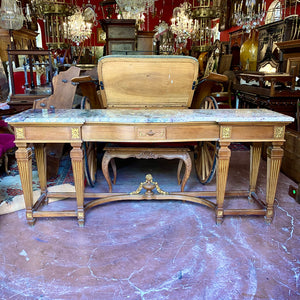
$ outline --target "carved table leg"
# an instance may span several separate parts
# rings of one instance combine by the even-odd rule
[[[113,183],[116,184],[117,172],[117,170],[115,160],[113,157],[111,160],[111,165],[113,172],[114,180],[113,178]]]
[[[83,156],[83,152],[81,148],[81,143],[72,143],[71,145],[73,148],[70,153],[72,164],[73,173],[76,193],[77,205],[77,213],[79,227],[84,225],[84,175]]]
[[[217,160],[216,181],[217,203],[216,218],[217,224],[221,224],[223,219],[224,212],[223,205],[224,199],[227,180],[229,165],[231,153],[230,149],[227,147],[231,144],[228,142],[219,142],[220,148],[218,151],[217,156],[218,162]]]
[[[35,154],[37,165],[38,172],[40,185],[42,194],[47,192],[47,167],[45,149],[45,145],[43,144],[34,144]]]
[[[269,223],[271,222],[274,214],[274,202],[277,184],[279,174],[283,155],[284,153],[283,149],[281,147],[283,144],[283,142],[273,142],[271,147],[268,148],[267,155],[267,179],[266,198],[267,210],[265,218],[266,222]]]
[[[18,149],[15,154],[19,170],[20,178],[22,186],[24,198],[26,213],[26,218],[29,225],[34,225],[35,221],[33,217],[33,200],[32,177],[32,152],[31,148],[29,148],[27,144],[21,144],[17,143]]]
[[[187,181],[189,178],[191,172],[192,166],[192,162],[190,156],[188,152],[182,154],[180,161],[185,163],[185,172],[182,180],[181,187],[181,192],[183,192],[185,187],[185,185]]]
[[[180,175],[183,164],[183,160],[181,159],[180,158],[178,165],[177,172],[177,176],[178,186],[181,182],[181,180]]]
[[[105,178],[109,186],[109,192],[112,192],[112,185],[111,180],[109,174],[108,165],[109,167],[109,162],[110,162],[112,158],[109,152],[110,151],[105,151],[105,152],[102,159],[102,171]]]
[[[253,143],[253,144],[250,149],[250,175],[249,194],[248,198],[251,202],[251,193],[254,192],[255,192],[259,168],[261,155],[262,145],[262,143]]]

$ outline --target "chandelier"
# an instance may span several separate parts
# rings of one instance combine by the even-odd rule
[[[45,41],[48,48],[56,49],[57,48],[67,48],[69,43],[68,36],[68,16],[70,16],[75,12],[76,8],[73,0],[31,0],[32,13],[36,18],[43,19],[44,24],[45,28]]]
[[[116,0],[116,2],[119,8],[121,17],[124,19],[138,19],[142,18],[143,13],[144,13],[148,10],[154,10],[154,5],[156,0]]]
[[[266,12],[266,0],[263,0],[262,3],[256,3],[256,0],[241,0],[240,4],[236,3],[235,2],[234,9],[234,18],[236,22],[237,26],[240,26],[248,33],[262,22]]]
[[[78,45],[85,40],[90,38],[92,31],[92,23],[85,21],[84,17],[80,8],[77,8],[76,12],[72,15],[73,16],[68,17],[68,37],[74,42]]]
[[[21,6],[21,2],[14,0],[2,0],[1,5],[0,13],[1,13],[0,21],[0,25],[3,29],[14,30],[18,30],[22,28],[23,27],[23,23],[25,20],[25,18],[23,14]]]
[[[195,35],[199,28],[199,24],[198,20],[194,20],[190,17],[191,15],[191,4],[187,2],[185,2],[180,5],[180,7],[175,7],[173,11],[173,16],[171,20],[172,24],[171,25],[171,30],[176,36],[175,40],[177,45],[180,47],[185,47],[187,43],[187,39],[188,39]]]

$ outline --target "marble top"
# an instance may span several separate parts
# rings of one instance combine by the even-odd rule
[[[49,110],[33,109],[27,110],[6,119],[9,124],[22,123],[61,123],[70,124],[99,123],[117,123],[121,124],[142,123],[182,123],[207,122],[228,123],[243,122],[247,123],[254,122],[282,122],[289,123],[295,121],[292,117],[266,109],[219,109],[215,110],[195,109],[155,109],[133,108],[128,108],[124,109],[99,109],[91,110],[69,109],[57,109],[53,112]]]

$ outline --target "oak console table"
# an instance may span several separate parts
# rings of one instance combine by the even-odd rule
[[[284,142],[285,126],[293,121],[291,117],[265,109],[227,109],[217,110],[185,109],[150,109],[137,108],[131,110],[127,109],[67,110],[28,110],[7,119],[8,123],[14,127],[17,147],[16,155],[24,196],[27,222],[32,226],[36,218],[43,217],[77,217],[79,225],[83,226],[87,210],[99,204],[123,200],[177,200],[193,202],[208,206],[215,212],[217,223],[221,223],[224,215],[259,215],[264,216],[267,222],[271,222],[274,212],[273,206],[280,166],[283,154],[282,146]],[[216,191],[183,192],[169,193],[161,191],[148,174],[145,182],[133,193],[84,193],[84,174],[82,142],[107,142],[125,142],[144,143],[202,141],[215,141],[219,143],[218,158],[216,173]],[[72,147],[70,155],[72,163],[76,193],[51,193],[47,191],[45,148],[45,143],[70,143]],[[228,146],[233,142],[252,142],[251,153],[249,190],[230,191],[226,190],[226,185],[231,152]],[[259,200],[255,192],[259,166],[262,142],[270,142],[272,146],[268,150],[266,200]],[[43,204],[47,204],[47,197],[62,197],[76,197],[77,205],[76,209],[68,211],[42,211],[38,208]],[[257,209],[224,209],[223,205],[225,196],[244,196],[254,199],[261,206]],[[41,191],[41,196],[33,206],[32,173],[32,151],[28,144],[33,143],[37,162]],[[145,194],[140,193],[142,187],[147,190]],[[214,202],[206,198],[215,198]],[[156,186],[157,192],[153,191]]]

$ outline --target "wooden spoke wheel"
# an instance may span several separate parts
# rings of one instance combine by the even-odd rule
[[[216,170],[217,155],[218,143],[212,141],[210,142],[199,142],[195,150],[195,164],[197,176],[199,180],[202,184],[206,184],[210,182],[213,178]],[[200,106],[201,109],[218,109],[218,105],[214,97],[208,96],[201,101]]]
[[[85,177],[88,184],[89,185],[93,187],[94,186],[96,181],[97,165],[97,150],[96,143],[92,142],[83,142],[83,146],[82,146],[84,158],[84,165]],[[81,109],[90,109],[91,107],[90,103],[87,97],[85,96],[84,96],[81,101]]]

